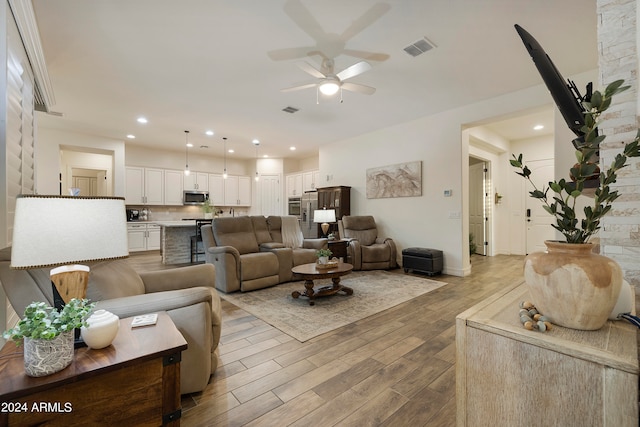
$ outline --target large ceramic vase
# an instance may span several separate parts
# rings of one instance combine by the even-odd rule
[[[525,258],[524,274],[533,302],[541,313],[549,318],[552,323],[569,328],[581,330],[597,330],[603,326],[617,301],[623,281],[622,271],[618,264],[610,258],[592,252],[593,244],[572,244],[555,241],[545,241],[547,252],[532,253]]]
[[[62,333],[53,339],[40,339],[24,338],[24,364],[25,372],[28,376],[35,377],[39,377],[49,375],[59,371],[70,365],[73,360],[74,354],[74,330]]]

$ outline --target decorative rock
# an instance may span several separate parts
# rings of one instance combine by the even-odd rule
[[[519,314],[520,320],[526,330],[538,330],[542,332],[552,329],[552,325],[545,316],[538,312],[536,308],[532,303],[527,301],[520,302],[520,307]]]

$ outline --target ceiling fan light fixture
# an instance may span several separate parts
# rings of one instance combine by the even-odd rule
[[[340,86],[339,85],[336,81],[330,80],[322,83],[319,87],[320,92],[325,95],[330,96],[336,94],[338,91]]]

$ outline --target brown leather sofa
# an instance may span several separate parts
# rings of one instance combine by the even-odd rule
[[[304,239],[300,248],[285,247],[282,236],[282,216],[247,216],[245,217],[233,217],[215,218],[212,224],[203,226],[201,230],[207,263],[213,264],[216,268],[216,288],[226,293],[260,289],[293,280],[294,276],[291,270],[294,266],[316,262],[316,250],[327,247],[327,239]]]
[[[347,251],[348,255],[348,261],[354,266],[353,270],[392,269],[397,267],[397,253],[395,244],[391,238],[385,238],[379,237],[377,227],[373,216],[343,216],[341,221],[342,237],[348,241]]]
[[[215,269],[211,264],[205,264],[158,271],[138,273],[124,260],[89,263],[91,270],[87,292],[87,298],[96,303],[96,309],[106,309],[122,318],[165,310],[188,343],[188,347],[182,354],[180,377],[182,394],[200,391],[206,387],[218,364],[218,347],[221,331],[221,310],[220,299],[215,288]],[[41,301],[53,305],[52,289],[48,269],[14,270],[10,268],[10,247],[0,251],[0,281],[13,308],[20,317],[26,306],[33,302]]]

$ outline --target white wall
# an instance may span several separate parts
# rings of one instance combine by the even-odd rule
[[[125,162],[127,166],[154,167],[166,169],[184,170],[186,162],[186,153],[174,151],[158,149],[154,149],[127,144],[125,152]],[[189,169],[194,172],[218,173],[222,174],[224,169],[224,157],[211,156],[199,153],[200,149],[193,148],[189,153]],[[232,155],[228,155],[226,161],[227,173],[230,175],[252,175],[255,171],[255,159],[249,161],[234,159]]]
[[[543,84],[531,88],[497,97],[481,102],[341,141],[321,147],[319,154],[320,178],[333,177],[327,184],[352,186],[351,215],[369,214],[374,216],[380,227],[380,234],[394,238],[400,252],[403,248],[419,246],[444,250],[444,270],[447,274],[465,275],[470,273],[468,246],[468,184],[468,165],[469,143],[462,140],[462,130],[472,123],[478,123],[511,113],[552,104],[552,100]],[[369,168],[421,159],[423,163],[423,191],[420,197],[381,199],[367,199],[365,189],[365,172]],[[444,189],[452,189],[452,197],[443,197]],[[497,188],[504,188],[504,182],[496,182]],[[581,75],[574,79],[581,82]],[[516,181],[508,177],[507,182]],[[454,220],[449,216],[460,216]]]

